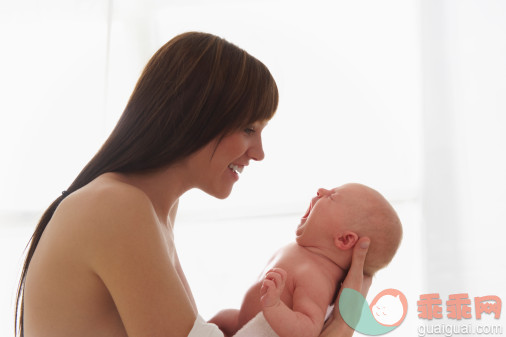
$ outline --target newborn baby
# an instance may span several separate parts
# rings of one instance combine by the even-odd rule
[[[344,279],[350,266],[353,247],[360,237],[367,236],[371,241],[364,267],[364,274],[372,276],[376,271],[386,266],[392,259],[400,243],[402,235],[402,227],[396,212],[381,194],[369,187],[358,184],[348,184],[329,190],[319,189],[297,229],[295,242],[280,249],[270,260],[263,277],[250,288],[246,294],[240,310],[223,310],[210,321],[219,326],[226,336],[231,336],[252,319],[264,321],[260,324],[270,332],[261,332],[259,336],[270,335],[284,337],[299,337],[318,336],[322,329],[328,308],[335,300],[339,286]]]

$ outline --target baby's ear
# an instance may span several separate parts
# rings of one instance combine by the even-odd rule
[[[349,231],[344,231],[346,232],[336,233],[334,237],[334,242],[335,246],[342,250],[345,250],[352,249],[355,245],[359,238],[359,237],[355,232]]]

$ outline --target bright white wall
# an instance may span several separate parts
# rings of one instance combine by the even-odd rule
[[[505,294],[506,272],[505,250],[503,240],[505,234],[506,174],[506,68],[506,38],[506,3],[502,1],[434,1],[422,1],[422,17],[424,92],[423,135],[424,141],[423,218],[427,289],[436,289],[444,293],[455,292],[461,289],[478,295],[485,292]]]
[[[1,1],[0,6],[0,39],[2,43],[0,58],[0,156],[2,163],[0,170],[0,211],[38,211],[44,209],[66,188],[104,140],[106,47],[107,41],[106,1],[54,1],[46,3],[35,1]]]

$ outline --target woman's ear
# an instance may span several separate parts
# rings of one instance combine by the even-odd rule
[[[334,242],[335,246],[342,250],[345,250],[352,249],[355,245],[359,238],[359,237],[355,232],[349,231],[344,231],[346,232],[336,233],[334,237]]]

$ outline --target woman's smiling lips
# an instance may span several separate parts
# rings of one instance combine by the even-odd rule
[[[228,167],[228,168],[237,173],[242,173],[243,169],[244,169],[244,165],[230,164]]]
[[[228,166],[228,170],[230,171],[235,181],[237,181],[239,178],[239,173],[240,175],[243,171],[245,166],[247,166],[247,163],[246,165],[234,164],[229,164]]]

